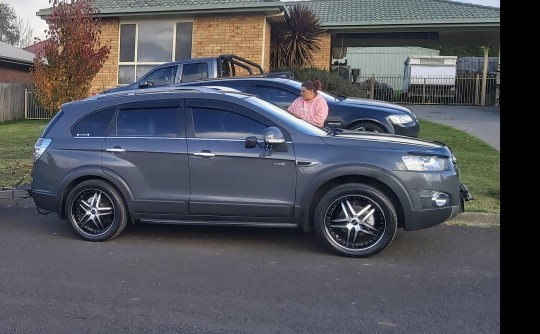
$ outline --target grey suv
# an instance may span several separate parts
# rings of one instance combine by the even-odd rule
[[[250,94],[207,87],[169,87],[105,94],[64,104],[35,144],[31,194],[38,208],[58,213],[60,218],[65,218],[76,235],[84,240],[103,241],[118,236],[129,222],[142,223],[237,225],[276,227],[300,227],[307,232],[314,229],[323,244],[339,254],[352,257],[367,257],[378,253],[390,244],[398,228],[414,230],[435,226],[459,214],[470,195],[461,183],[455,159],[450,149],[442,144],[401,136],[350,130],[331,130],[314,126],[290,114],[286,110]]]

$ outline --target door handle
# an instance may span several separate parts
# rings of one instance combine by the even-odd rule
[[[107,152],[125,152],[125,149],[123,149],[117,146],[114,146],[116,147],[106,149]]]
[[[197,153],[193,153],[194,156],[211,157],[214,157],[215,155],[215,154],[208,151],[202,151],[204,152]]]

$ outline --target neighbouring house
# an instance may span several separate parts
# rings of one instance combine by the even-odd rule
[[[94,7],[99,10],[102,24],[101,31],[101,42],[107,42],[112,48],[107,61],[92,83],[91,93],[132,82],[156,65],[180,59],[213,56],[228,53],[232,53],[261,64],[266,71],[270,68],[270,38],[273,26],[285,21],[292,5],[299,2],[286,2],[267,0],[155,0],[94,0]],[[376,47],[413,46],[429,48],[438,45],[479,45],[486,46],[499,45],[500,23],[500,9],[445,0],[317,0],[300,2],[313,10],[328,33],[319,41],[320,51],[314,55],[313,66],[329,70],[335,58],[345,47]],[[39,11],[37,15],[44,18],[51,12],[50,7]]]
[[[49,40],[45,39],[47,40],[40,41],[24,48],[23,49],[32,53],[36,55],[40,54],[43,58],[44,56],[44,49]]]
[[[0,41],[0,83],[31,83],[32,79],[33,59],[35,54]]]

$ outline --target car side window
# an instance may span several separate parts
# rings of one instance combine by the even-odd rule
[[[177,70],[177,66],[176,65],[170,66],[158,69],[147,76],[144,80],[151,82],[156,86],[171,84],[175,82],[175,79]]]
[[[116,122],[116,136],[131,137],[176,137],[178,133],[178,109],[171,107],[163,107],[159,108],[124,109],[119,110]]]
[[[193,81],[201,79],[205,79],[208,78],[208,65],[205,61],[200,63],[195,63],[183,64],[182,71],[182,77],[181,81],[184,82]]]
[[[111,121],[116,110],[116,106],[111,108],[103,109],[92,113],[86,116],[81,119],[72,127],[71,132],[74,137],[105,137],[110,125]]]
[[[275,103],[292,103],[296,98],[300,96],[300,92],[294,94],[287,90],[278,87],[258,85],[253,85],[253,93],[259,97],[268,101]]]
[[[227,110],[198,107],[193,107],[192,109],[195,137],[202,138],[236,139],[243,140],[249,136],[255,136],[262,140],[263,132],[267,125],[246,116]]]

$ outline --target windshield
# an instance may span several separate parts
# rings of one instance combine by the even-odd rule
[[[290,113],[285,109],[272,103],[254,96],[252,96],[244,100],[263,108],[276,117],[286,122],[293,127],[299,131],[310,135],[319,136],[326,136],[328,132],[328,129],[321,128],[306,121]]]

